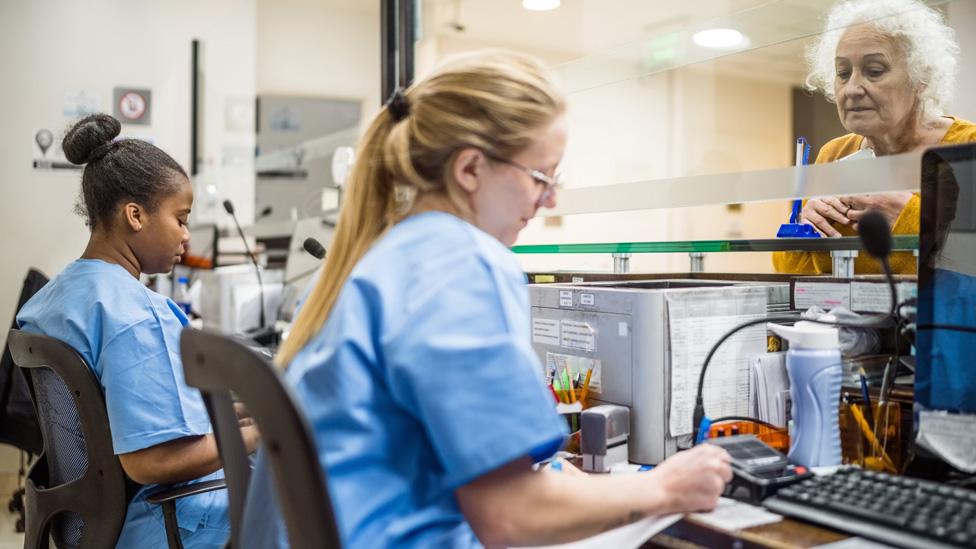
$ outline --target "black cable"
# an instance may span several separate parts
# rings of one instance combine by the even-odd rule
[[[921,330],[946,330],[970,333],[976,333],[976,327],[970,326],[946,324],[918,324],[916,327],[916,331]]]
[[[730,421],[745,421],[755,423],[775,430],[782,431],[785,427],[778,426],[762,420],[745,416],[734,416],[725,416],[712,420],[712,425],[719,423]]]
[[[741,330],[759,324],[763,324],[771,322],[784,322],[807,321],[813,323],[838,327],[859,328],[881,328],[890,327],[893,318],[888,315],[867,318],[864,322],[850,322],[828,321],[804,318],[799,313],[789,316],[777,316],[751,320],[738,325],[727,332],[713,345],[706,356],[700,372],[696,393],[695,406],[692,421],[692,441],[697,440],[700,423],[705,416],[703,396],[704,381],[708,366],[713,356],[722,343]]]

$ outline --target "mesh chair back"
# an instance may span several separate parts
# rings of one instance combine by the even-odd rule
[[[58,547],[113,547],[123,526],[128,500],[126,478],[113,448],[103,394],[96,378],[81,356],[65,343],[46,336],[11,330],[7,339],[15,364],[30,371],[37,413],[41,426],[44,451],[32,467],[28,476],[25,495],[26,515],[25,548],[33,549],[47,546],[48,533],[53,537]]]
[[[30,370],[36,397],[37,416],[40,422],[43,440],[50,441],[51,452],[46,453],[47,465],[47,487],[57,487],[80,478],[88,468],[88,458],[83,431],[71,391],[60,376],[50,368],[38,367]],[[73,512],[66,512],[53,516],[51,534],[57,547],[76,547],[80,544],[84,528],[84,522],[81,516]]]
[[[241,503],[241,512],[246,493],[238,479],[233,479],[226,443],[230,440],[235,447],[240,437],[230,398],[231,391],[241,400],[257,425],[268,457],[291,546],[299,549],[312,548],[323,549],[340,548],[341,544],[326,481],[326,474],[320,464],[312,431],[293,394],[273,364],[241,343],[216,333],[187,329],[181,333],[181,354],[187,383],[200,389],[211,406],[223,408],[223,412],[211,416],[223,459],[232,509],[236,497]],[[232,515],[232,546],[241,529],[242,514]],[[241,441],[239,452],[238,458],[245,455]]]

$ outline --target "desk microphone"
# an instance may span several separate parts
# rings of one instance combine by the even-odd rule
[[[308,253],[317,259],[321,260],[326,256],[326,251],[323,245],[315,238],[309,237],[304,240],[303,245],[303,249]]]
[[[240,236],[244,244],[246,252],[252,263],[255,269],[259,286],[260,298],[260,319],[259,328],[265,328],[266,324],[264,305],[264,292],[263,283],[261,277],[261,273],[256,259],[250,249],[246,238],[236,216],[234,207],[231,201],[228,199],[223,201],[223,206],[226,212],[231,215]]]

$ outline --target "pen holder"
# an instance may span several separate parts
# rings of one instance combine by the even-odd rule
[[[856,464],[866,469],[894,473],[900,472],[902,465],[901,430],[901,408],[898,402],[889,402],[882,405],[872,403],[874,424],[869,424],[861,404],[842,404],[839,417],[841,436],[843,463]]]

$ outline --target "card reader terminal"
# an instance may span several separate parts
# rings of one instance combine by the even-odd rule
[[[709,439],[705,442],[724,448],[730,454],[733,479],[727,486],[723,495],[751,503],[757,503],[774,494],[781,488],[813,476],[805,466],[789,463],[788,458],[753,435],[739,435]]]

